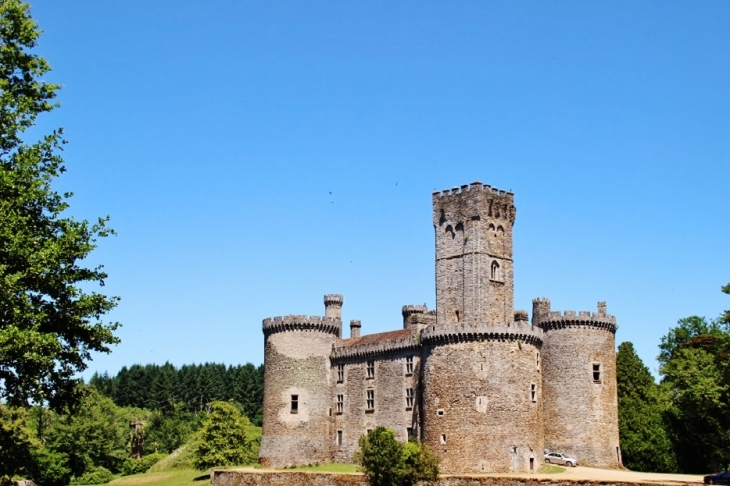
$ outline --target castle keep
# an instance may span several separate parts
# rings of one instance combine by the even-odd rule
[[[439,459],[443,473],[534,472],[542,465],[544,449],[571,454],[585,466],[620,467],[615,352],[616,321],[600,301],[596,312],[552,311],[549,299],[534,299],[531,320],[527,311],[514,310],[512,230],[516,215],[513,194],[476,183],[433,194],[433,222],[436,234],[436,310],[416,305],[403,306],[403,329],[361,336],[361,321],[350,321],[349,338],[342,338],[342,295],[325,295],[325,316],[287,316],[264,320],[265,354],[264,411],[260,461],[264,466],[278,467],[319,462],[352,462],[359,436],[380,425],[391,428],[403,442],[411,435],[425,441]]]

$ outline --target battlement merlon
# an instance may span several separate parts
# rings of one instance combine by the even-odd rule
[[[341,337],[341,330],[342,324],[340,319],[335,319],[319,316],[293,315],[279,316],[271,318],[267,318],[262,321],[262,329],[265,336],[281,332],[296,331],[312,331],[333,334],[337,337]]]
[[[505,219],[513,226],[516,216],[516,208],[514,204],[514,193],[493,188],[489,185],[476,181],[470,184],[443,191],[435,191],[432,196],[433,202],[433,226],[439,226],[445,213],[449,213],[446,218],[456,221],[463,221],[479,215],[486,215],[491,218],[498,219]]]

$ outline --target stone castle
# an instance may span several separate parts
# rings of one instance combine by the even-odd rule
[[[325,317],[296,315],[264,319],[265,357],[263,434],[260,453],[260,464],[272,467],[328,462],[352,462],[361,435],[380,425],[393,429],[400,441],[412,436],[422,439],[437,456],[444,473],[535,472],[541,467],[545,449],[572,455],[583,465],[620,467],[615,350],[616,321],[600,301],[596,312],[552,311],[548,298],[533,299],[531,321],[526,310],[513,310],[513,255],[512,230],[516,215],[513,194],[477,182],[433,194],[433,223],[436,234],[436,310],[419,305],[403,306],[403,329],[361,336],[361,321],[350,321],[350,338],[342,338],[342,295],[325,295]]]

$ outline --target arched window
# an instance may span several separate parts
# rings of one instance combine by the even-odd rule
[[[500,281],[501,279],[500,265],[497,261],[493,261],[491,265],[491,279],[493,280]]]

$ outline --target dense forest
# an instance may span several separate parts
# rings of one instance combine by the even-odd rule
[[[183,412],[194,414],[204,410],[208,403],[215,401],[232,401],[240,405],[244,414],[255,425],[261,425],[263,397],[263,364],[257,367],[250,363],[234,366],[212,363],[184,365],[178,369],[169,363],[162,365],[153,364],[125,366],[115,375],[95,373],[90,380],[89,384],[95,387],[101,394],[110,398],[120,407],[134,407],[158,411],[166,415]]]

